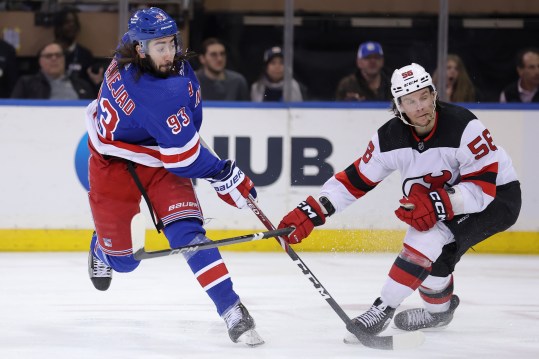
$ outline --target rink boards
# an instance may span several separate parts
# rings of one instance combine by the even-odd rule
[[[257,107],[251,104],[213,103],[203,109],[205,118],[201,133],[205,140],[223,157],[235,158],[242,169],[248,173],[257,186],[260,207],[276,226],[282,216],[309,195],[314,195],[326,179],[335,172],[343,169],[364,153],[367,143],[378,128],[390,118],[389,103],[360,105],[324,103],[297,104],[292,106],[276,105]],[[0,178],[2,191],[0,225],[0,251],[87,251],[92,224],[85,185],[87,181],[84,115],[85,102],[8,101],[0,101],[0,125],[3,174]],[[488,107],[475,105],[472,110],[490,130],[497,146],[502,146],[511,155],[522,185],[523,206],[519,220],[510,231],[497,235],[475,248],[479,252],[502,253],[539,253],[539,209],[539,191],[535,185],[538,177],[536,135],[539,131],[539,107],[492,105]],[[393,214],[401,196],[398,174],[393,174],[370,193],[343,212],[330,219],[322,229],[318,229],[299,249],[317,251],[394,251],[400,248],[405,227]],[[211,238],[220,239],[265,229],[249,210],[234,210],[219,200],[210,186],[203,179],[195,184],[205,216],[210,221],[205,225]],[[273,239],[233,246],[231,250],[280,250]],[[148,220],[148,240],[151,248],[165,247],[166,243],[162,235],[158,237]]]

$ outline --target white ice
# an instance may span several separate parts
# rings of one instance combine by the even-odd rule
[[[232,343],[229,339],[223,322],[216,313],[213,305],[197,284],[181,255],[147,260],[133,273],[115,275],[110,289],[106,293],[95,290],[88,279],[85,253],[0,253],[0,359],[150,358],[154,359],[177,358],[398,358],[539,358],[539,256],[465,255],[455,271],[455,293],[461,297],[461,303],[450,326],[443,331],[426,333],[426,342],[420,348],[396,352],[380,351],[357,345],[346,345],[342,341],[346,331],[342,321],[285,253],[222,252],[238,293],[256,321],[258,332],[267,341],[263,346],[252,348]],[[300,257],[351,318],[367,309],[378,295],[395,255],[384,254],[299,253]],[[398,310],[421,304],[415,292]]]

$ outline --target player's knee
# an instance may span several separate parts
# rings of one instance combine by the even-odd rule
[[[108,256],[107,261],[114,271],[119,272],[131,272],[135,270],[141,262],[134,259],[133,255],[129,255],[127,256]]]
[[[206,232],[202,226],[202,223],[198,219],[192,218],[188,218],[173,222],[165,227],[164,232],[169,242],[171,248],[177,248],[191,244],[195,238],[199,238],[201,235],[204,236]]]
[[[399,258],[405,261],[419,266],[425,268],[430,268],[432,265],[432,261],[426,256],[420,252],[416,250],[410,246],[405,244],[403,248],[399,254]]]

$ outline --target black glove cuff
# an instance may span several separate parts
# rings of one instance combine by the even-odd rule
[[[327,197],[323,196],[322,195],[319,199],[319,201],[325,209],[327,212],[327,217],[328,217],[334,214],[336,210],[335,209],[334,207]]]
[[[305,201],[301,202],[297,207],[313,224],[315,226],[319,226],[325,224],[325,216],[322,211],[315,199],[310,197]],[[312,200],[312,204],[310,203]]]
[[[225,164],[222,170],[211,178],[209,180],[210,182],[223,181],[228,179],[231,175],[233,171],[234,167],[234,162],[230,160],[226,160]]]

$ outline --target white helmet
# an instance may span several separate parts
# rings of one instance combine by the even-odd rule
[[[391,80],[391,92],[397,104],[398,104],[397,99],[405,95],[429,86],[432,86],[433,90],[436,90],[429,73],[421,66],[415,63],[410,64],[394,71]]]

